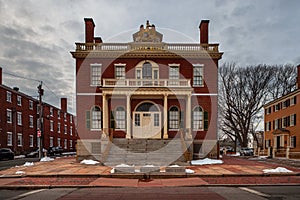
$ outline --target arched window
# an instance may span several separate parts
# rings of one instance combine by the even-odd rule
[[[193,111],[193,130],[202,130],[203,128],[203,112],[202,108],[198,106],[199,107],[195,107]]]
[[[175,106],[174,106],[170,108],[169,113],[169,129],[179,129],[180,125],[180,113],[179,109]]]
[[[126,130],[125,129],[126,125],[125,127],[126,122],[125,124],[126,118],[125,109],[122,107],[117,107],[115,113],[116,129]]]
[[[149,62],[145,62],[143,65],[142,70],[142,75],[143,79],[152,79],[152,66]]]
[[[101,123],[102,125],[102,115],[100,107],[96,106],[95,105],[92,109],[91,120],[92,124],[91,129],[95,129],[97,130],[102,128]]]

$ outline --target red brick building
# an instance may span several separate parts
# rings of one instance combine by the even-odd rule
[[[264,120],[265,124],[264,141],[264,152],[275,157],[300,158],[300,154],[300,96],[300,64],[298,67],[297,86],[296,90],[280,98],[274,100],[264,105],[265,112],[265,116]]]
[[[216,155],[215,145],[217,141],[217,92],[218,62],[222,55],[218,48],[218,44],[209,44],[208,39],[208,20],[201,21],[200,27],[200,43],[193,44],[173,43],[163,43],[163,35],[157,31],[155,26],[147,21],[146,26],[141,25],[139,31],[133,34],[133,41],[128,43],[104,43],[100,37],[94,37],[94,29],[95,25],[92,18],[85,18],[85,43],[76,43],[76,50],[72,54],[76,61],[76,73],[77,111],[79,144],[84,143],[89,152],[93,154],[93,144],[110,134],[115,138],[125,138],[129,139],[142,138],[168,140],[178,136],[181,130],[192,139],[195,153],[203,157],[209,154]]]
[[[17,155],[27,153],[37,149],[39,141],[37,135],[37,129],[39,121],[39,101],[19,91],[19,88],[11,88],[2,84],[2,68],[0,68],[0,143],[0,148],[11,148]],[[44,102],[42,106],[43,110],[42,136],[43,146],[46,150],[51,146],[61,146],[67,151],[75,151],[75,146],[77,137],[73,115],[67,112],[67,98],[61,98],[61,108],[56,108],[56,107]]]

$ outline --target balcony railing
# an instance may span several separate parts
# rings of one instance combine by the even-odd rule
[[[218,49],[219,44],[194,44],[172,43],[138,43],[132,42],[134,43],[76,43],[76,51],[120,51],[122,52],[138,50],[166,50],[172,52],[197,52],[201,51],[216,52],[214,53],[219,52]]]
[[[143,79],[103,79],[103,87],[191,87],[190,80],[182,79],[172,80],[174,79],[151,79],[147,80]]]

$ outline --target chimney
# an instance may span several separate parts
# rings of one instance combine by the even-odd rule
[[[208,30],[209,20],[201,20],[201,22],[199,26],[200,32],[200,44],[208,44]]]
[[[61,109],[63,112],[67,112],[67,98],[61,98]]]
[[[2,85],[2,68],[0,66],[0,85]]]
[[[300,63],[297,67],[297,86],[296,84],[297,89],[300,89]]]
[[[94,41],[94,29],[95,25],[92,18],[84,18],[85,24],[85,42],[88,43],[93,43]]]
[[[96,43],[102,43],[102,38],[100,37],[96,37],[94,38],[95,42]]]

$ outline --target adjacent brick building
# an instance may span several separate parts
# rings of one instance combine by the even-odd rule
[[[2,68],[0,68],[0,143],[0,148],[10,148],[17,154],[24,154],[37,149],[39,145],[38,144],[37,129],[39,121],[39,101],[19,91],[19,88],[11,88],[2,84]],[[75,151],[75,146],[77,137],[73,115],[67,112],[67,98],[61,98],[61,109],[44,102],[42,106],[43,110],[43,117],[42,136],[43,146],[46,150],[51,146],[62,146],[67,151]]]
[[[274,157],[288,157],[292,158],[296,157],[300,157],[300,64],[298,67],[297,86],[296,90],[280,98],[274,100],[265,105],[264,106],[265,112],[265,116],[264,120],[265,124],[264,141],[264,151],[273,156]]]
[[[90,18],[85,18],[85,43],[76,43],[76,50],[71,52],[76,61],[76,77],[78,136],[89,152],[93,155],[94,144],[98,143],[102,138],[112,134],[114,138],[124,138],[129,139],[142,138],[168,140],[178,137],[178,133],[182,130],[193,138],[194,152],[202,156],[212,155],[216,156],[217,152],[215,148],[209,148],[217,143],[217,92],[218,62],[222,55],[218,48],[218,44],[209,44],[208,39],[208,20],[202,20],[200,26],[200,43],[191,44],[177,43],[163,43],[163,35],[157,31],[155,26],[147,21],[146,26],[141,25],[139,31],[133,34],[133,41],[126,43],[104,43],[100,37],[94,37],[94,21]],[[209,145],[203,146],[205,140]]]

